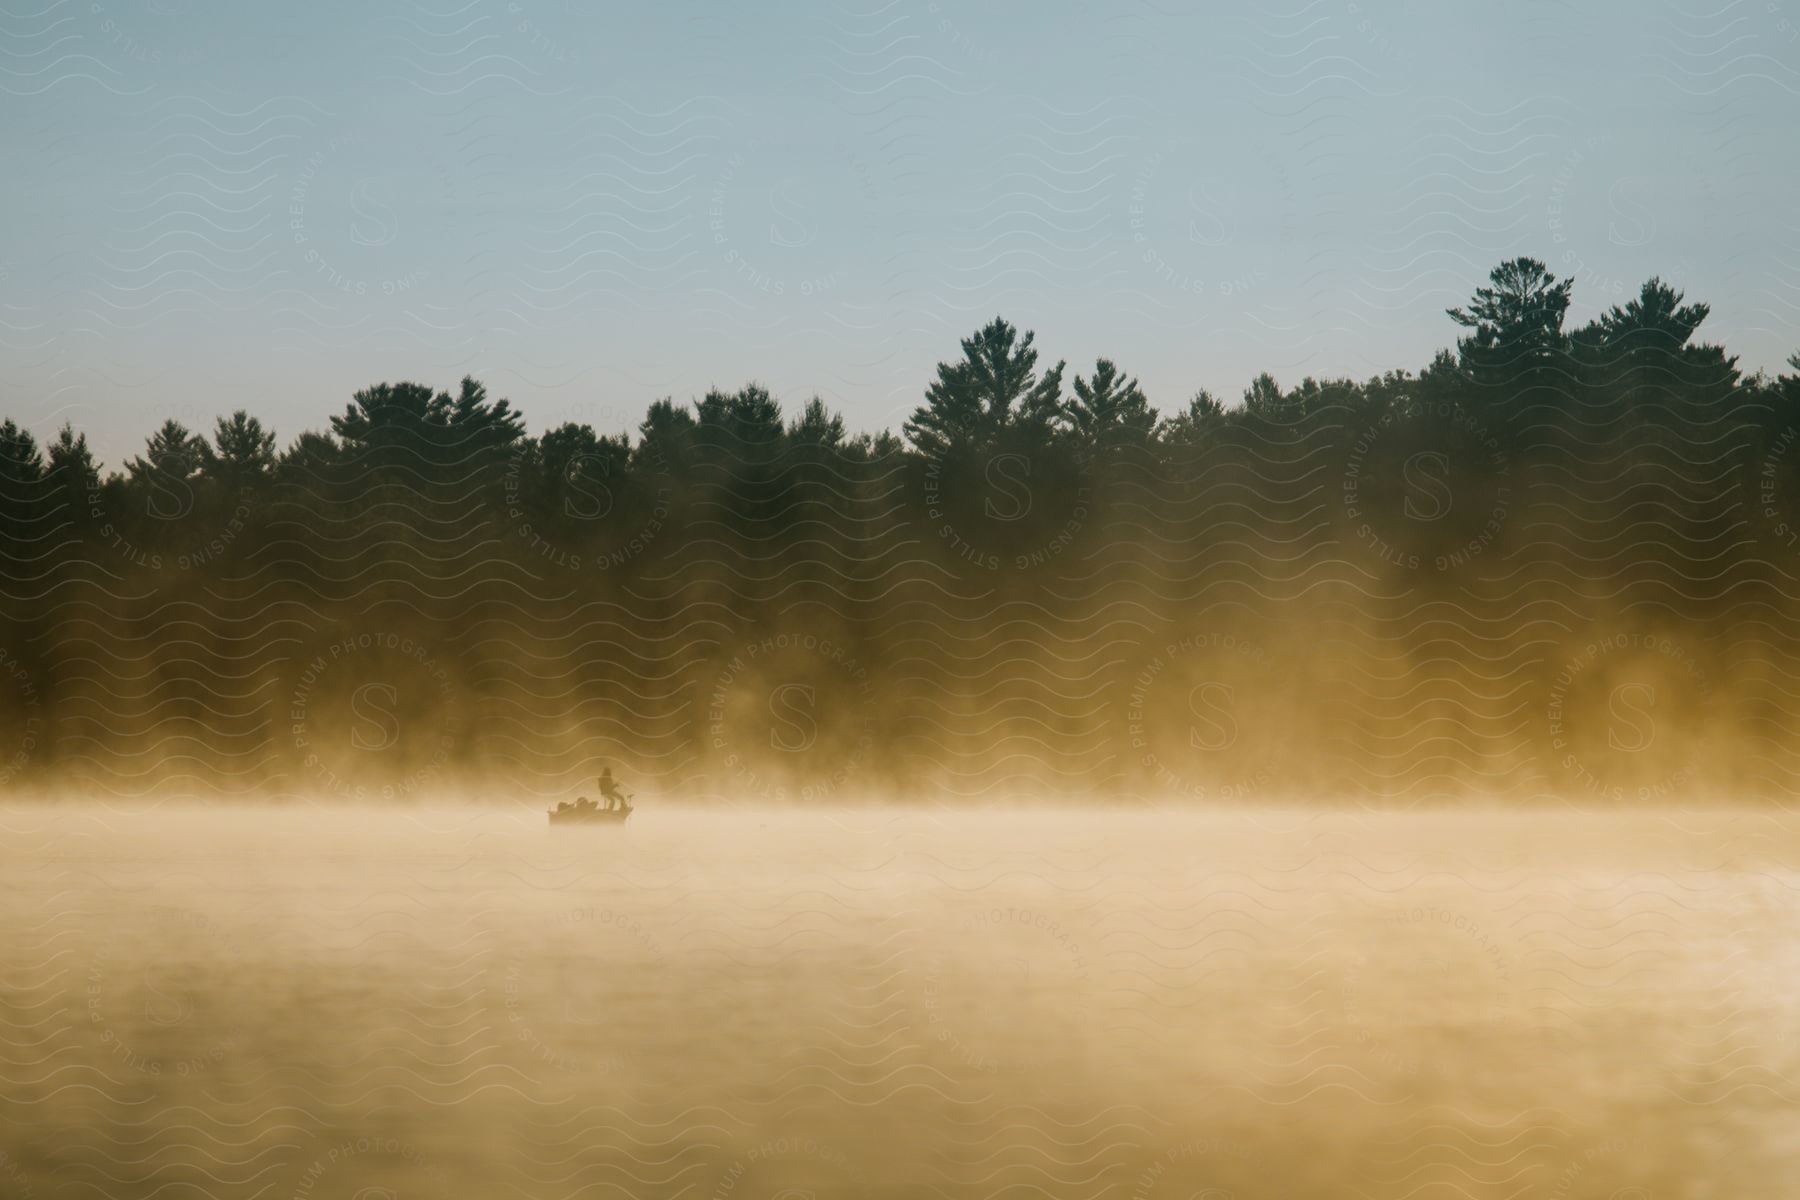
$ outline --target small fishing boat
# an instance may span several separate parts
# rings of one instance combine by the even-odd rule
[[[549,824],[623,824],[635,809],[627,802],[616,808],[563,803],[548,812]]]

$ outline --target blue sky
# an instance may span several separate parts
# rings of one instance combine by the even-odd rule
[[[241,405],[290,435],[321,424],[357,387],[386,378],[452,383],[471,372],[524,407],[535,429],[571,418],[611,430],[634,424],[649,400],[759,379],[793,407],[820,393],[858,428],[897,427],[957,339],[997,312],[1036,332],[1044,353],[1084,370],[1105,354],[1139,376],[1158,407],[1177,408],[1199,386],[1232,400],[1261,369],[1283,380],[1418,367],[1455,335],[1445,316],[1502,257],[1532,253],[1574,279],[1577,321],[1659,273],[1715,305],[1708,331],[1754,367],[1777,368],[1799,345],[1800,1],[1473,4],[1319,0],[1267,7],[894,0],[749,6],[686,1],[640,6],[501,0],[284,5],[184,0],[33,0],[0,13],[0,137],[9,181],[0,194],[0,407],[44,433],[72,419],[114,466],[166,415],[197,426]]]

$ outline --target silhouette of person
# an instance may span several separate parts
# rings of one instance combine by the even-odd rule
[[[605,767],[598,779],[598,788],[609,810],[618,809],[622,804],[624,798],[618,790],[610,768]]]

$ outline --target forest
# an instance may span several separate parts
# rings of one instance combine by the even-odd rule
[[[995,317],[938,367],[901,431],[856,434],[817,397],[788,407],[760,385],[650,403],[634,436],[568,423],[530,435],[523,413],[479,384],[380,383],[357,392],[326,428],[283,438],[241,407],[202,430],[165,420],[118,470],[102,470],[81,431],[0,425],[0,788],[49,797],[544,801],[578,792],[607,764],[650,795],[707,803],[1072,800],[1111,803],[1626,803],[1713,796],[1782,804],[1800,781],[1795,551],[1800,515],[1800,354],[1782,374],[1751,373],[1700,335],[1709,309],[1658,278],[1582,327],[1568,328],[1571,282],[1522,257],[1502,264],[1448,319],[1457,341],[1416,372],[1280,383],[1263,373],[1232,403],[1203,392],[1158,410],[1122,363],[1053,361],[1030,333]]]

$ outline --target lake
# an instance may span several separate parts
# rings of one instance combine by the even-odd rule
[[[1455,813],[681,809],[643,805],[624,829],[546,828],[541,811],[63,806],[0,809],[0,978],[6,1121],[0,1125],[0,1195],[11,1197],[693,1197],[697,1200],[918,1196],[1228,1200],[1254,1197],[1713,1198],[1782,1195],[1800,1175],[1800,853],[1792,824],[1777,813]]]

